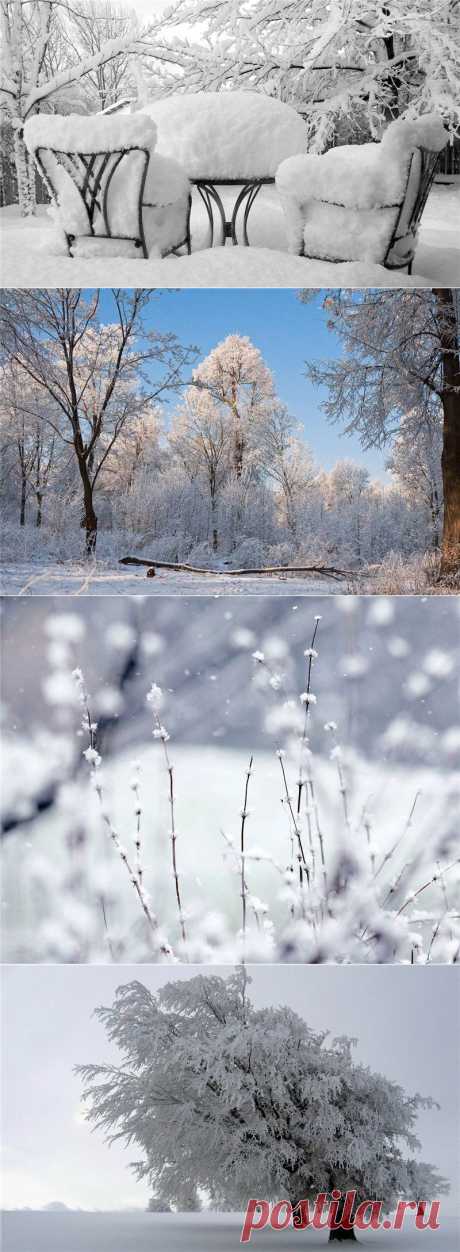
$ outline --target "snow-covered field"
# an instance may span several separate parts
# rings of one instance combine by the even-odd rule
[[[189,1214],[161,1216],[139,1212],[131,1213],[54,1213],[24,1211],[3,1213],[3,1252],[234,1252],[241,1247],[240,1239],[242,1216],[235,1214]],[[458,1246],[459,1226],[457,1220],[446,1218],[438,1231],[420,1233],[408,1227],[403,1232],[385,1231],[361,1233],[357,1247],[387,1249],[391,1252],[420,1252],[451,1252]],[[253,1235],[249,1246],[257,1252],[275,1252],[276,1248],[292,1251],[305,1247],[313,1252],[328,1246],[328,1233],[290,1230],[275,1232],[270,1229]]]
[[[361,263],[331,264],[288,255],[283,215],[276,191],[270,187],[262,190],[251,212],[249,227],[250,248],[228,246],[208,249],[205,214],[201,204],[194,205],[192,216],[192,256],[136,260],[117,258],[76,260],[50,252],[53,228],[44,208],[39,208],[36,218],[20,220],[18,208],[11,206],[0,210],[1,282],[4,287],[77,286],[228,287],[383,287],[460,285],[460,246],[458,236],[460,201],[459,179],[433,186],[423,217],[412,279],[402,272],[391,272],[380,266]],[[235,197],[232,188],[231,199],[223,193],[226,210]]]
[[[310,595],[343,593],[348,590],[346,581],[309,576],[284,575],[278,576],[226,576],[225,573],[200,575],[158,570],[154,578],[147,578],[145,568],[114,568],[101,563],[96,565],[76,562],[50,563],[31,562],[25,563],[4,564],[0,572],[0,587],[2,595],[19,596],[67,595],[74,596],[121,596],[139,594],[151,596],[174,595],[200,596],[207,595],[277,595]]]

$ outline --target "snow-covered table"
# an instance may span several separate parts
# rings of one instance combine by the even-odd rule
[[[208,219],[211,246],[216,236],[218,244],[224,245],[228,237],[234,245],[242,242],[248,246],[248,220],[251,209],[262,187],[274,183],[276,171],[281,161],[306,151],[306,132],[304,122],[293,108],[275,99],[256,92],[224,91],[218,93],[206,92],[172,96],[146,104],[141,110],[154,120],[158,128],[157,153],[174,158],[182,165],[204,204]],[[234,199],[231,213],[227,219],[220,188],[241,188]],[[240,214],[242,218],[241,240],[238,235]]]

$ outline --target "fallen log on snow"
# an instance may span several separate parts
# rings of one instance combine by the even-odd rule
[[[128,556],[119,559],[119,563],[126,565],[130,564],[145,566],[154,571],[156,568],[202,575],[227,577],[228,576],[263,575],[298,574],[315,574],[339,580],[355,576],[352,572],[341,570],[331,566],[290,566],[216,570],[204,568],[195,567],[185,563],[173,563]]]

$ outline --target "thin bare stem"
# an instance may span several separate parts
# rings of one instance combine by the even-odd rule
[[[310,702],[308,698],[311,694],[311,682],[313,661],[316,657],[314,647],[319,625],[320,617],[316,616],[310,647],[307,651],[308,657],[307,677],[306,686],[306,694],[307,698],[305,702],[304,725],[300,748],[299,774],[297,802],[297,814],[300,814],[302,792],[304,785],[306,788],[306,781],[302,776],[302,746],[305,746],[307,741],[307,734],[310,711]]]
[[[241,867],[241,884],[242,918],[243,950],[244,952],[246,937],[246,921],[247,889],[245,877],[245,828],[247,819],[249,815],[248,808],[248,803],[249,781],[252,775],[253,755],[251,754],[245,782],[243,806],[241,814],[240,841]]]
[[[178,868],[176,847],[178,835],[176,823],[175,808],[174,773],[174,768],[170,759],[167,747],[167,743],[169,736],[159,717],[159,710],[152,701],[152,707],[155,729],[155,735],[161,742],[169,781],[168,790],[168,795],[170,811],[171,827],[170,833],[171,843],[172,868],[182,942],[186,944],[186,933]]]
[[[396,917],[400,916],[403,911],[421,894],[434,883],[435,883],[443,876],[458,865],[460,864],[460,858],[457,858],[456,860],[442,870],[433,875],[430,879],[410,895],[396,913]]]
[[[159,924],[155,915],[151,910],[141,881],[131,865],[126,852],[112,823],[109,815],[104,806],[102,783],[99,774],[100,758],[96,748],[96,736],[97,724],[93,722],[90,711],[89,702],[84,686],[82,677],[79,673],[77,680],[77,684],[86,715],[86,726],[89,737],[89,753],[88,758],[95,791],[97,795],[102,817],[110,838],[121,860],[125,866],[138,897],[145,917],[152,933],[156,935]],[[169,958],[173,955],[170,945],[161,940],[158,946],[161,953]],[[106,913],[104,905],[103,916],[107,925]]]
[[[285,767],[282,753],[278,751],[278,757],[282,774],[285,794],[285,802],[287,805],[291,821],[291,828],[298,845],[298,855],[301,886],[303,881],[303,871],[305,871],[308,885],[310,885],[310,874],[304,852],[301,835],[301,830],[296,819],[293,808],[292,801],[289,791]]]

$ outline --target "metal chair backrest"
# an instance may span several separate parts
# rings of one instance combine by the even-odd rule
[[[418,147],[411,155],[405,193],[384,261],[384,267],[391,269],[407,268],[410,274],[415,253],[418,229],[434,179],[441,153]]]
[[[128,241],[141,248],[145,259],[148,255],[142,219],[142,203],[150,156],[149,149],[135,145],[115,150],[85,153],[40,146],[34,149],[34,158],[55,204],[60,208],[60,192],[55,175],[46,154],[52,158],[68,175],[77,191],[86,216],[87,230],[80,233],[82,237],[94,237]],[[138,183],[136,201],[136,231],[132,234],[112,233],[110,224],[109,193],[113,178],[123,160],[135,153],[139,153],[141,157],[137,170]],[[68,232],[64,226],[69,254],[76,235]]]

